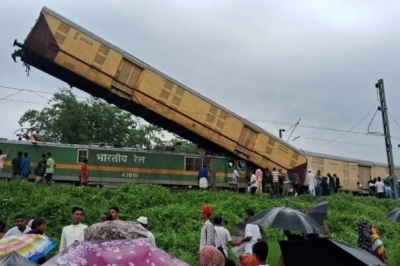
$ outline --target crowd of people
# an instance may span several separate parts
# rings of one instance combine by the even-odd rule
[[[0,221],[0,239],[16,235],[27,234],[35,234],[44,235],[47,228],[47,223],[46,219],[39,217],[29,220],[27,214],[21,213],[15,216],[15,226],[7,230],[7,226],[5,222]],[[62,228],[59,250],[60,253],[76,241],[84,241],[85,231],[88,227],[87,225],[81,223],[84,216],[83,208],[77,207],[73,207],[71,213],[71,224]],[[100,215],[99,222],[116,221],[121,220],[118,206],[111,206],[108,211]],[[147,229],[148,221],[147,217],[140,216],[137,221],[140,225],[147,230],[147,237],[150,243],[154,246],[156,246],[155,238],[153,234]],[[40,265],[44,264],[47,258],[43,257],[35,261]]]
[[[199,264],[201,266],[213,266],[236,265],[233,261],[228,259],[228,250],[227,243],[232,247],[239,246],[242,254],[241,253],[239,260],[241,266],[245,266],[249,265],[254,266],[267,266],[268,250],[268,246],[267,242],[261,240],[261,232],[259,226],[248,223],[246,226],[243,238],[239,240],[233,240],[228,230],[224,228],[224,218],[219,215],[214,217],[214,225],[210,220],[213,210],[208,204],[202,207],[200,214],[200,218],[203,224],[200,235]],[[251,208],[244,211],[244,218],[246,222],[254,215],[254,211]]]

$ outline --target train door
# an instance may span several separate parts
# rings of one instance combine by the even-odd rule
[[[358,166],[358,182],[362,183],[363,189],[367,189],[368,187],[368,181],[370,180],[371,174],[371,166],[359,165]]]

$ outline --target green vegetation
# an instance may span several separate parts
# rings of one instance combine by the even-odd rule
[[[252,208],[256,211],[275,206],[285,206],[286,199],[277,200],[266,197],[255,197],[248,195],[237,195],[226,192],[213,193],[209,192],[200,193],[196,191],[175,194],[162,187],[147,185],[124,185],[114,189],[96,189],[84,187],[69,187],[55,186],[47,188],[37,187],[33,184],[21,180],[12,182],[0,182],[1,218],[7,220],[10,228],[13,224],[13,217],[17,212],[26,212],[30,217],[41,216],[49,221],[47,235],[59,241],[62,227],[69,224],[70,211],[73,206],[80,206],[84,208],[85,214],[85,223],[89,224],[97,222],[101,213],[108,210],[108,206],[115,205],[119,206],[123,219],[134,220],[143,215],[149,218],[149,229],[155,234],[157,246],[192,265],[197,265],[196,260],[198,249],[201,224],[198,217],[200,208],[203,204],[208,203],[213,207],[215,214],[222,214],[228,221],[228,230],[234,223],[242,221],[243,209]],[[361,219],[376,225],[381,229],[389,260],[391,266],[400,265],[400,253],[397,249],[397,244],[400,239],[400,224],[385,221],[385,217],[390,210],[398,206],[396,202],[389,200],[380,200],[373,198],[363,198],[345,194],[328,197],[330,205],[327,222],[330,237],[352,244],[357,244],[357,234],[355,230],[355,223]],[[270,265],[275,265],[280,254],[279,247],[276,240],[282,238],[282,231],[269,229],[265,229],[269,238],[270,248],[269,261]],[[293,208],[307,208],[322,200],[308,196],[288,198],[288,205]]]

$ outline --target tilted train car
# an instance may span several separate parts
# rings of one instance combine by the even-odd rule
[[[41,143],[34,145],[26,141],[0,141],[0,149],[6,151],[9,147],[9,154],[4,163],[5,168],[2,173],[1,178],[9,178],[12,172],[11,165],[12,159],[16,157],[19,151],[28,153],[31,163],[31,172],[30,179],[35,179],[34,170],[41,155],[50,152],[56,163],[56,169],[52,179],[57,183],[71,183],[78,182],[80,169],[84,159],[88,157],[89,184],[108,186],[112,187],[122,183],[143,183],[170,186],[187,186],[198,187],[197,177],[199,169],[205,164],[209,165],[210,179],[215,180],[217,188],[227,188],[232,179],[232,169],[229,162],[238,167],[240,173],[239,186],[243,188],[248,187],[244,177],[245,170],[243,161],[232,158],[217,156],[204,156],[197,154],[190,154],[174,152],[147,151],[130,148],[118,148],[94,146]]]
[[[340,178],[342,189],[344,191],[356,191],[356,183],[360,182],[365,190],[368,188],[368,181],[372,178],[380,177],[385,178],[388,174],[388,168],[385,164],[351,158],[330,155],[305,151],[303,152],[307,155],[309,168],[313,170],[314,174],[319,169],[324,177],[329,173],[332,175],[335,174]],[[400,166],[396,166],[395,175],[400,178]],[[307,180],[305,185],[308,185]]]
[[[32,66],[92,95],[106,100],[131,113],[197,144],[211,153],[233,157],[237,156],[262,168],[279,168],[295,171],[302,175],[306,172],[307,160],[301,151],[241,117],[235,114],[128,53],[44,6],[36,23],[23,43],[14,42],[20,49],[13,54],[14,61],[18,56],[27,65]]]

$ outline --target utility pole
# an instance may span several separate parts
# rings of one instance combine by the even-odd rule
[[[379,97],[380,101],[380,107],[378,107],[379,112],[381,110],[384,133],[386,151],[388,163],[389,177],[391,180],[393,198],[397,201],[398,197],[397,184],[397,178],[395,174],[395,168],[394,164],[392,146],[390,132],[388,114],[388,110],[385,96],[384,85],[383,79],[379,79],[375,86],[378,90]]]
[[[285,129],[279,129],[279,138],[282,139],[282,132],[285,132]]]

